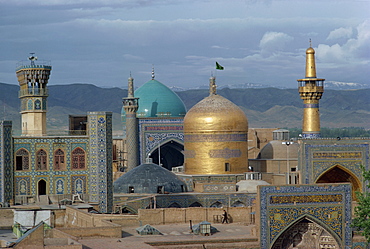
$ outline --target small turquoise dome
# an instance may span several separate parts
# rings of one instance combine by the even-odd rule
[[[139,98],[139,107],[137,113],[137,118],[148,117],[184,117],[186,113],[186,109],[183,102],[178,95],[169,88],[163,84],[156,80],[152,79],[146,83],[136,90],[134,94],[136,98]],[[122,109],[122,120],[124,123],[124,119],[125,113],[123,107]]]

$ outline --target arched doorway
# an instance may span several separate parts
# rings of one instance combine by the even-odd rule
[[[329,169],[320,176],[318,178],[316,182],[317,183],[343,183],[347,182],[352,184],[352,198],[356,200],[356,191],[361,191],[361,184],[357,177],[350,171],[347,169],[339,165],[337,165]]]
[[[304,217],[285,230],[275,241],[273,244],[272,249],[289,249],[293,248],[302,249],[316,249],[327,248],[338,249],[340,248],[338,243],[336,240],[328,231],[318,224],[310,219],[311,218]]]
[[[47,185],[45,180],[42,179],[38,181],[38,195],[45,195],[47,194],[46,191],[47,193],[46,189],[47,191],[46,185]]]
[[[184,150],[184,146],[178,142],[174,141],[175,140],[171,140],[161,145],[159,149],[158,148],[158,147],[151,153],[150,158],[152,158],[153,163],[158,164],[159,164],[159,150],[160,152],[160,164],[165,168],[171,171],[172,167],[175,167],[183,165],[184,161],[184,156],[182,152]]]

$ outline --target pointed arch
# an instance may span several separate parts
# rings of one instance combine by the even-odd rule
[[[171,203],[168,207],[169,208],[181,208],[181,206],[176,202]]]
[[[203,207],[203,205],[198,202],[195,202],[193,203],[188,207]]]
[[[316,233],[317,241],[313,241],[313,247],[317,245],[321,242],[320,237],[324,236],[330,239],[331,237],[331,243],[338,245],[333,248],[341,248],[341,241],[339,237],[329,228],[321,221],[316,218],[312,216],[307,214],[302,216],[283,229],[274,239],[271,244],[271,249],[290,248],[289,246],[293,245],[294,249],[299,243],[304,243],[305,237]],[[305,248],[314,248],[307,245]],[[313,230],[315,232],[309,232]],[[324,243],[328,244],[327,241]]]
[[[47,195],[47,184],[45,180],[44,179],[40,179],[37,184],[37,191],[38,195]]]
[[[182,142],[174,138],[172,138],[167,140],[161,141],[161,145],[159,150],[158,146],[157,146],[150,151],[150,156],[155,164],[159,164],[159,151],[160,153],[160,159],[161,157],[160,163],[162,166],[171,171],[172,168],[175,167],[180,166],[184,164],[184,156],[182,151],[184,150],[184,146]]]
[[[65,154],[63,150],[61,149],[57,149],[54,153],[54,170],[65,170]]]
[[[210,207],[215,208],[222,208],[223,206],[223,204],[221,202],[217,201],[215,202],[214,203],[210,205]]]
[[[327,169],[327,170],[317,177],[315,183],[339,183],[348,182],[352,184],[352,197],[355,201],[356,199],[356,191],[360,191],[362,190],[362,186],[361,182],[355,174],[345,167],[342,166],[338,164]]]
[[[234,202],[231,206],[232,207],[245,207],[246,205],[242,202],[238,200],[239,201]]]
[[[22,148],[15,153],[15,169],[18,170],[29,170],[29,153],[26,149]]]
[[[86,164],[85,160],[86,160],[85,152],[82,148],[78,147],[72,151],[72,170],[86,169]]]
[[[45,150],[41,149],[36,152],[36,170],[47,170],[47,154]]]

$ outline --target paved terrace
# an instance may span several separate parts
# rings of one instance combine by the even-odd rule
[[[233,223],[234,224],[211,224],[220,232],[207,236],[197,235],[190,233],[190,224],[184,224],[157,225],[153,226],[163,233],[163,235],[149,235],[141,236],[136,231],[136,227],[123,228],[123,233],[122,238],[92,238],[79,240],[79,243],[83,244],[85,249],[114,249],[119,248],[150,249],[157,248],[161,249],[174,248],[178,249],[185,248],[199,249],[232,248],[236,249],[247,248],[259,249],[259,242],[257,241],[256,230],[254,225],[247,226]]]

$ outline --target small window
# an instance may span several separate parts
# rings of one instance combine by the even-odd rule
[[[129,186],[129,190],[128,188],[129,192],[128,190],[129,193],[134,193],[134,187],[133,186]]]
[[[226,172],[230,172],[231,171],[230,168],[230,164],[229,163],[225,163],[225,170]]]
[[[47,154],[45,150],[41,149],[36,153],[36,170],[47,170]]]
[[[17,151],[16,156],[16,161],[15,159],[16,166],[16,170],[28,170],[29,168],[29,155],[28,151],[24,149],[21,149]]]
[[[77,148],[72,151],[72,169],[74,170],[81,169],[85,169],[85,152],[84,150],[80,148]]]
[[[158,186],[157,189],[157,193],[159,194],[163,194],[164,192],[164,186]]]
[[[64,152],[60,149],[59,149],[55,151],[54,156],[54,170],[65,170],[65,159]]]

